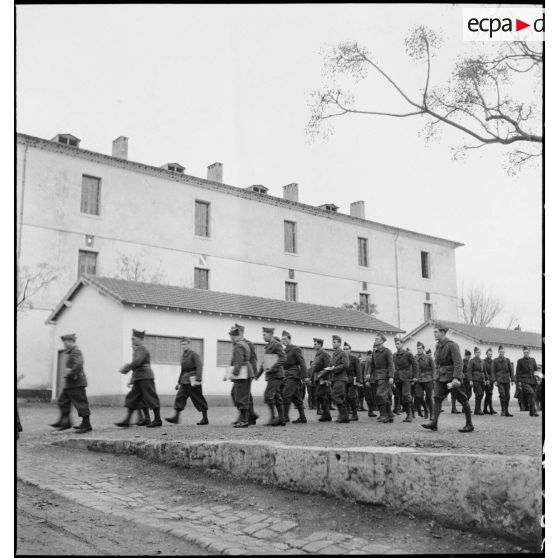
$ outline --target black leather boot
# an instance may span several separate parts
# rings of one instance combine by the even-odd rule
[[[240,418],[238,422],[233,426],[236,428],[244,428],[249,426],[249,414],[248,410],[241,410],[240,413]]]
[[[442,406],[442,401],[438,399],[434,399],[434,406],[432,415],[430,423],[420,425],[424,428],[434,431],[438,431],[437,425],[439,416]]]
[[[130,419],[132,415],[133,411],[132,409],[127,409],[127,415],[124,420],[118,423],[115,423],[116,426],[121,427],[129,427],[130,425]]]
[[[290,402],[282,405],[282,413],[279,414],[282,415],[284,423],[290,423],[290,418],[289,416],[291,404]]]
[[[350,421],[358,421],[358,408],[357,401],[358,400],[354,399],[350,401],[351,414],[350,417],[349,416]]]
[[[475,407],[474,414],[477,415],[482,415],[483,413],[481,410],[481,403],[482,399],[477,397],[475,399]]]
[[[151,420],[148,407],[138,411],[140,413],[140,419],[137,424],[139,426],[146,426],[150,424]],[[144,415],[142,419],[141,415]]]
[[[162,425],[162,421],[160,415],[160,408],[153,408],[154,417],[153,421],[145,427],[150,428],[161,427]]]
[[[180,420],[180,410],[175,409],[175,413],[173,417],[171,417],[165,418],[166,421],[173,424],[179,424]]]
[[[513,415],[509,413],[509,401],[505,401],[504,403],[505,405],[505,409],[504,416],[509,417],[513,417]]]
[[[404,409],[406,413],[406,416],[403,422],[412,422],[411,407],[411,403],[405,403],[404,405]]]
[[[303,405],[300,405],[297,409],[299,413],[299,417],[295,420],[294,419],[293,424],[298,424],[307,423],[307,418],[306,418]]]
[[[87,432],[92,431],[92,427],[90,423],[90,419],[88,414],[87,416],[82,417],[82,422],[76,430],[77,435],[78,434],[82,434]]]
[[[328,422],[332,420],[332,419],[329,408],[329,404],[328,400],[325,398],[318,403],[321,404],[322,412],[322,414],[319,420],[321,422]]]
[[[463,403],[463,408],[465,412],[466,418],[466,423],[464,427],[458,430],[458,431],[463,433],[470,432],[474,431],[474,427],[472,421],[472,415],[470,406],[468,402],[464,402],[466,403]]]
[[[196,424],[199,425],[208,425],[209,423],[207,415],[207,411],[202,411],[202,419]]]

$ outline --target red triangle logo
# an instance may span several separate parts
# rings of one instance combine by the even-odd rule
[[[516,31],[519,31],[528,27],[530,27],[530,24],[523,22],[522,20],[516,19]]]

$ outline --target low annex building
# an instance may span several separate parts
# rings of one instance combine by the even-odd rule
[[[245,326],[245,336],[256,344],[260,362],[263,354],[262,327],[274,327],[279,338],[284,328],[289,331],[295,344],[302,347],[308,365],[314,356],[313,337],[324,338],[324,348],[331,348],[331,336],[336,334],[350,343],[355,352],[363,353],[372,347],[374,332],[382,331],[392,346],[394,336],[404,331],[356,310],[197,289],[84,275],[74,285],[50,315],[47,323],[54,325],[56,338],[67,332],[76,333],[85,361],[85,369],[88,379],[88,396],[107,396],[126,394],[129,377],[117,373],[121,365],[131,361],[132,352],[130,339],[132,328],[146,331],[145,342],[150,351],[157,389],[160,395],[174,395],[180,364],[180,337],[187,336],[193,340],[192,348],[201,355],[204,366],[204,393],[208,395],[229,395],[231,384],[223,381],[225,366],[230,364],[233,347],[227,332],[236,321]],[[64,366],[64,355],[61,345],[53,353],[53,398],[59,392]],[[253,384],[253,394],[262,395],[266,382],[262,378]]]
[[[465,349],[469,349],[472,353],[475,346],[481,349],[483,359],[488,348],[493,348],[493,358],[498,357],[498,348],[501,344],[505,349],[507,356],[515,367],[517,360],[523,357],[523,346],[528,346],[531,351],[531,355],[539,365],[542,364],[542,337],[539,333],[491,327],[441,320],[430,320],[424,323],[406,335],[403,339],[405,347],[409,347],[414,353],[416,349],[416,341],[424,342],[426,348],[430,348],[434,351],[435,343],[433,331],[437,321],[442,322],[449,327],[448,336],[459,345],[463,357]]]

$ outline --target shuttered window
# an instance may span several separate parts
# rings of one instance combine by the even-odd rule
[[[285,282],[285,300],[288,301],[292,301],[296,302],[297,300],[297,283],[293,282]]]
[[[429,252],[421,251],[421,267],[422,277],[425,278],[430,278],[430,256]]]
[[[208,290],[209,288],[209,270],[200,268],[195,268],[194,284],[194,288]]]
[[[100,178],[84,175],[82,177],[81,200],[81,212],[86,214],[99,215],[100,213]]]
[[[150,353],[151,363],[170,364],[180,365],[182,353],[180,343],[180,337],[159,336],[151,335],[146,335],[143,342]],[[203,339],[191,338],[191,349],[195,351],[200,357],[203,363]]]
[[[97,253],[90,251],[79,250],[78,259],[78,278],[84,274],[96,275],[97,271]]]
[[[195,203],[195,235],[203,237],[210,237],[210,203],[196,200]]]
[[[285,252],[292,253],[296,253],[297,249],[296,242],[296,223],[291,221],[284,221],[284,246]]]
[[[369,267],[368,246],[368,239],[360,237],[358,239],[358,258],[359,266],[365,267]]]

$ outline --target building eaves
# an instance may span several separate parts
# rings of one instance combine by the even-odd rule
[[[315,206],[285,199],[267,194],[264,195],[247,189],[193,176],[185,173],[178,173],[142,163],[115,157],[109,155],[59,143],[22,133],[17,133],[18,142],[53,152],[57,152],[99,163],[105,163],[117,167],[132,170],[178,182],[193,185],[212,190],[231,194],[258,202],[286,207],[297,211],[301,211],[325,218],[347,222],[377,230],[393,233],[401,233],[415,238],[419,238],[444,244],[456,248],[465,245],[462,243],[377,222],[341,213],[328,211]]]

